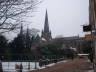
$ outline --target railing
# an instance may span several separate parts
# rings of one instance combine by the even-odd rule
[[[25,72],[29,71],[30,70],[39,69],[43,67],[47,67],[45,66],[52,63],[55,63],[59,61],[61,61],[67,59],[63,56],[42,56],[42,58],[37,60],[36,59],[34,60],[28,60],[30,59],[26,60],[28,59],[24,60],[2,60],[2,64],[3,72],[16,72],[18,71],[15,71],[19,69],[16,69],[16,65],[18,65],[22,64],[22,71]],[[36,58],[37,58],[37,57],[36,56]]]
[[[17,72],[15,71],[19,69],[16,69],[16,65],[19,65],[19,67],[21,63],[22,65],[22,71],[25,72],[31,70],[38,69],[39,67],[39,62],[2,62],[2,67],[4,72]]]

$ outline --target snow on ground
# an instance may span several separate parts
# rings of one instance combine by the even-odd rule
[[[93,70],[89,70],[88,72],[95,72]]]
[[[6,72],[16,72],[15,67],[16,64],[20,65],[22,63],[23,67],[23,72],[27,72],[29,69],[28,68],[30,68],[30,70],[41,69],[43,69],[47,67],[50,67],[56,64],[54,63],[52,63],[45,66],[40,67],[39,64],[39,62],[6,62],[2,62],[3,71]],[[67,62],[67,60],[58,62],[57,63],[63,62]],[[29,66],[30,66],[31,67],[29,67]]]
[[[51,63],[52,64],[49,64],[45,66],[40,67],[37,69],[44,69],[44,68],[53,66],[57,63]],[[67,60],[63,60],[65,61],[56,62],[58,63],[65,62],[69,61]]]
[[[4,71],[11,71],[9,72],[13,71],[11,72],[17,71],[15,70],[15,66],[16,64],[20,65],[22,63],[23,67],[24,72],[25,71],[28,70],[29,66],[30,66],[30,70],[31,70],[35,69],[35,65],[38,69],[39,67],[39,63],[38,62],[34,63],[36,62],[30,62],[30,63],[29,65],[29,62],[6,62],[2,62],[2,66]]]

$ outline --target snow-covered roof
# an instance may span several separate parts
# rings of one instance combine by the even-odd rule
[[[76,55],[83,56],[88,56],[90,54],[78,54]]]

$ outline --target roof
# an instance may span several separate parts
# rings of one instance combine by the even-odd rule
[[[83,56],[88,56],[90,54],[78,54],[76,55]]]

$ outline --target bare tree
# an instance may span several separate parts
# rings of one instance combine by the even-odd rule
[[[31,10],[32,11],[36,8],[36,4],[37,5],[42,1],[34,0],[0,0],[0,33],[6,32],[7,31],[11,31],[19,27],[18,25],[20,24],[20,16],[21,16],[27,13]]]

